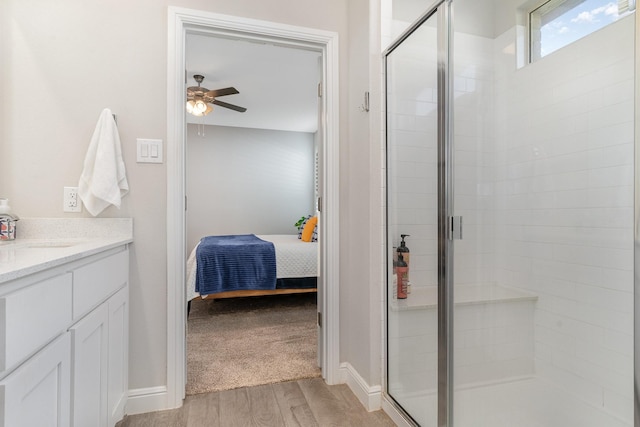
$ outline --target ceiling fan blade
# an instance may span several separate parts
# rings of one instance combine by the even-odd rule
[[[216,100],[213,100],[211,103],[222,107],[234,110],[240,112],[245,112],[247,109],[243,107],[238,106],[231,104]]]
[[[213,90],[206,92],[206,95],[211,97],[214,98],[220,96],[224,96],[228,95],[239,94],[238,90],[233,87],[227,87],[229,88],[225,88]]]

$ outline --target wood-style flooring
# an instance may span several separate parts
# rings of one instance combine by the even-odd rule
[[[337,385],[329,386],[320,378],[249,387],[210,393],[187,396],[183,406],[178,409],[128,416],[115,427],[207,427],[211,426],[234,427],[267,427],[290,426],[302,427],[313,426],[333,426],[390,427],[395,425],[383,411],[367,412],[360,402],[346,385]]]

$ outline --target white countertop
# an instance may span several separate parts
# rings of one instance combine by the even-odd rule
[[[132,220],[128,218],[108,219],[21,219],[18,223],[18,239],[11,241],[0,241],[0,284],[92,255],[133,241],[132,228]]]

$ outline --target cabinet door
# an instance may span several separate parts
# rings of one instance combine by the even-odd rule
[[[125,287],[108,300],[109,334],[108,399],[108,409],[109,415],[108,426],[112,427],[124,417],[124,411],[128,393],[128,320],[129,316],[128,297],[128,287]]]
[[[70,340],[69,333],[65,333],[37,353],[0,382],[0,394],[1,408],[4,418],[0,422],[3,427],[67,427],[70,423]]]
[[[107,397],[108,319],[107,304],[103,304],[70,328],[72,340],[72,426],[77,427],[93,426],[98,427],[105,427],[107,420]]]

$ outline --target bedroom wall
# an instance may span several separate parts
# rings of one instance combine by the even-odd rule
[[[190,124],[187,130],[187,252],[191,250],[203,236],[222,234],[294,234],[298,232],[294,225],[301,216],[313,213],[314,203],[313,195],[314,171],[314,133],[309,133],[217,126],[205,126],[204,136],[199,136],[197,131],[198,125]]]

